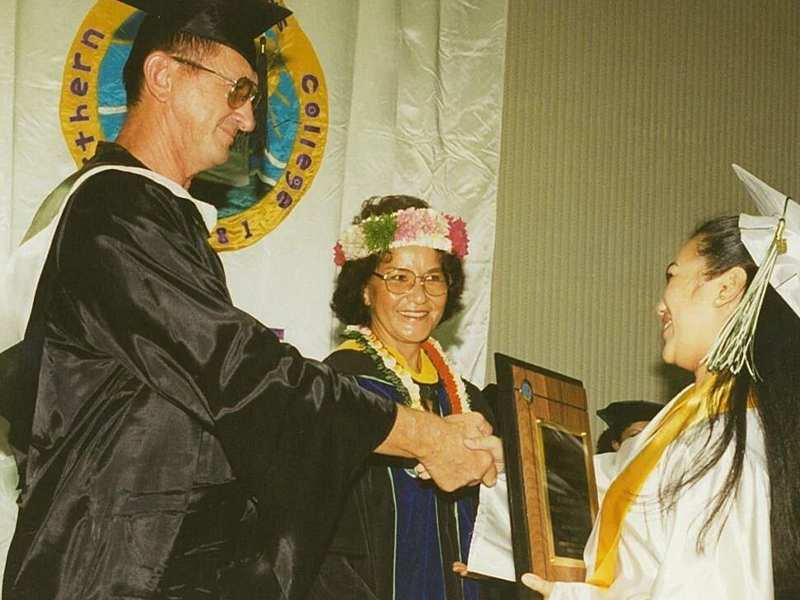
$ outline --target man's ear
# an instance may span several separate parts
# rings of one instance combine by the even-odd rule
[[[150,95],[160,102],[166,102],[170,95],[172,88],[173,82],[172,78],[176,67],[175,62],[164,52],[157,51],[150,54],[145,60],[143,67],[144,83],[146,89]]]
[[[718,295],[714,301],[715,306],[720,307],[725,306],[733,302],[735,307],[741,298],[745,290],[747,283],[747,275],[745,270],[741,266],[737,266],[730,269],[718,277],[719,283]]]

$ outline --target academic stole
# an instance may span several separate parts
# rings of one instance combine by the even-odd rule
[[[611,586],[615,578],[618,549],[624,519],[646,481],[657,465],[668,446],[687,429],[711,416],[709,405],[714,404],[722,411],[727,410],[727,406],[705,401],[716,377],[712,377],[698,388],[693,385],[682,392],[656,429],[651,435],[644,448],[628,464],[612,482],[603,500],[594,573],[586,580],[589,584],[605,589]],[[732,380],[724,385],[717,393],[728,399]],[[751,399],[748,406],[755,406]]]

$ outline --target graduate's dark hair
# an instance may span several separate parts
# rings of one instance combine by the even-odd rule
[[[339,320],[344,324],[370,326],[371,314],[363,299],[363,292],[372,274],[381,261],[391,260],[391,250],[382,256],[373,255],[360,259],[346,261],[342,267],[337,280],[330,307]],[[440,251],[442,269],[449,278],[451,283],[441,322],[444,322],[463,308],[462,299],[465,281],[462,259],[450,253]],[[359,215],[352,220],[354,225],[370,217],[392,213],[409,208],[430,208],[429,204],[423,200],[412,196],[400,195],[391,195],[370,198],[363,202]]]
[[[716,378],[717,390],[730,382],[729,410],[709,422],[709,427],[722,426],[722,436],[717,443],[710,444],[704,457],[691,469],[665,490],[674,503],[681,489],[698,481],[716,465],[732,444],[733,448],[732,466],[720,494],[711,500],[712,514],[704,524],[697,542],[698,550],[702,550],[705,537],[719,519],[723,524],[742,476],[747,432],[748,395],[753,391],[757,404],[757,409],[763,429],[770,486],[770,512],[773,570],[776,599],[784,600],[800,598],[800,459],[800,330],[800,319],[772,287],[768,285],[754,338],[753,359],[762,381],[754,381],[745,368],[736,376],[724,372]],[[749,283],[758,269],[741,240],[737,217],[723,217],[709,221],[698,228],[690,238],[697,242],[698,253],[706,259],[706,277],[716,277],[735,267],[742,267],[747,274]]]
[[[143,88],[144,76],[144,64],[147,57],[154,52],[161,51],[170,54],[176,54],[191,60],[202,62],[217,51],[217,44],[208,39],[202,38],[190,33],[180,33],[166,32],[159,24],[158,19],[145,18],[132,45],[131,51],[123,70],[123,81],[126,93],[126,104],[128,108],[135,106],[140,101]]]

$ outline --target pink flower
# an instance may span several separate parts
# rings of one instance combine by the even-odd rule
[[[337,266],[341,267],[345,264],[346,260],[345,255],[340,242],[338,240],[333,248],[334,254],[334,261]]]
[[[419,230],[419,218],[420,216],[416,210],[402,210],[397,212],[395,216],[397,225],[394,236],[394,241],[403,242],[414,240]]]
[[[394,240],[398,242],[405,242],[412,241],[427,235],[445,234],[440,228],[445,224],[441,222],[441,216],[432,209],[423,209],[411,208],[398,211],[395,215],[397,226],[395,233]]]
[[[448,215],[447,218],[449,225],[449,231],[448,236],[452,245],[452,253],[461,258],[468,254],[468,250],[469,240],[465,222],[460,218],[455,218]]]

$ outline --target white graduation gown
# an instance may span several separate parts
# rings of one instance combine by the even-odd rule
[[[769,510],[769,486],[762,430],[755,410],[750,410],[747,419],[747,444],[741,481],[732,503],[728,517],[721,529],[719,525],[706,536],[705,552],[699,552],[696,546],[698,533],[709,513],[709,502],[722,487],[730,469],[733,452],[731,447],[713,469],[694,485],[684,490],[672,510],[663,511],[658,497],[660,483],[674,476],[676,466],[689,468],[696,463],[706,436],[693,436],[691,430],[672,443],[648,478],[625,518],[620,538],[615,582],[606,590],[584,583],[556,583],[549,600],[772,600],[773,594]],[[662,411],[641,434],[632,439],[629,455],[614,465],[618,472],[640,451],[652,430],[669,410]],[[589,575],[594,571],[599,521],[598,517],[584,555]],[[714,437],[721,435],[722,426],[714,428]]]

